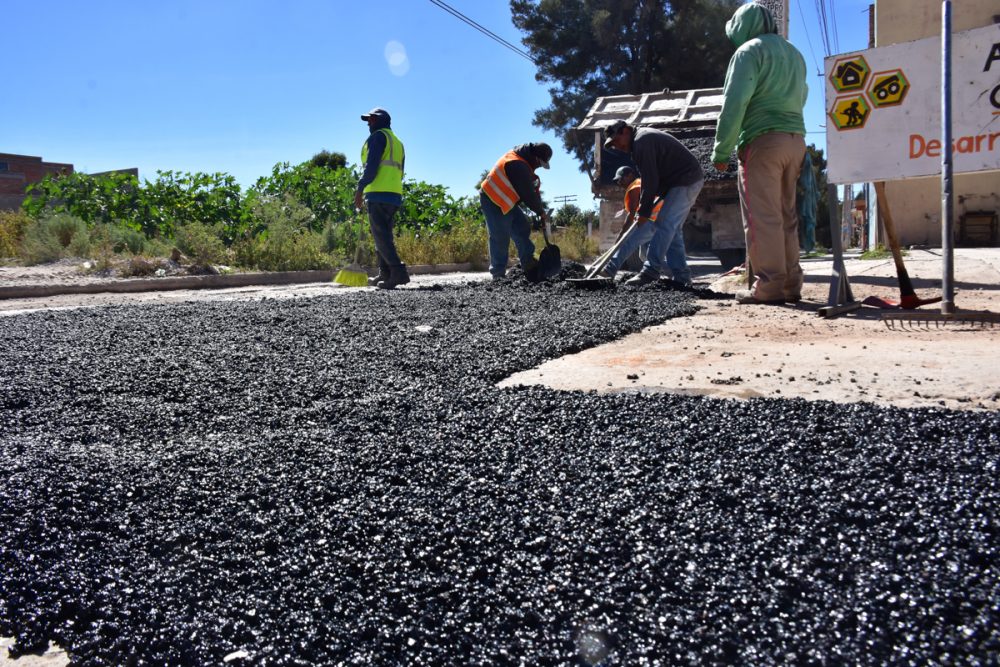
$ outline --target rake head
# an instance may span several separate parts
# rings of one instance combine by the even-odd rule
[[[995,313],[988,311],[957,311],[953,313],[914,312],[906,313],[901,312],[883,313],[881,319],[889,329],[912,330],[929,330],[933,327],[938,328],[959,326],[965,328],[980,329],[993,328],[1000,323],[1000,313]]]

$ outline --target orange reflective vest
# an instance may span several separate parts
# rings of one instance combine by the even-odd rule
[[[625,207],[628,213],[634,214],[638,211],[640,198],[641,186],[641,178],[637,178],[627,187],[625,195]],[[657,218],[659,213],[662,208],[664,202],[662,199],[653,207],[650,218],[654,220]],[[634,196],[631,195],[634,191]]]
[[[506,174],[505,167],[511,161],[519,160],[531,166],[527,160],[520,156],[512,149],[501,157],[482,183],[481,189],[501,210],[505,215],[511,211],[520,199]]]

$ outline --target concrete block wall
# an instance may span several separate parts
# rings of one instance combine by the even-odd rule
[[[39,157],[14,154],[0,153],[0,209],[15,210],[19,207],[25,195],[26,188],[33,183],[40,182],[47,174],[66,174],[73,173],[74,169],[73,164],[46,162]]]

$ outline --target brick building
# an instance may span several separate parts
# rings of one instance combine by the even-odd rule
[[[40,181],[48,174],[66,174],[73,173],[74,169],[72,164],[45,162],[40,157],[12,154],[0,153],[0,210],[18,210],[24,198],[27,187],[32,184]]]

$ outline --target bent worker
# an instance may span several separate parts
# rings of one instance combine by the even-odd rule
[[[355,209],[366,206],[377,257],[379,272],[376,278],[370,279],[369,283],[381,289],[391,289],[411,281],[406,268],[396,250],[393,234],[394,217],[402,203],[402,184],[404,171],[405,155],[403,144],[390,129],[391,118],[388,112],[381,108],[375,108],[360,117],[368,123],[370,134],[361,151],[361,162],[365,167],[357,186],[355,196]]]
[[[547,224],[547,216],[540,194],[540,180],[535,172],[540,167],[548,169],[553,152],[547,143],[528,143],[516,146],[501,157],[481,184],[480,203],[486,220],[490,263],[489,270],[495,280],[502,278],[506,275],[510,241],[513,240],[523,272],[529,273],[536,268],[537,261],[534,257],[534,245],[530,239],[531,226],[525,213],[518,204],[522,203],[538,215],[543,224]]]
[[[641,184],[636,222],[639,228],[629,236],[610,260],[602,273],[608,277],[613,277],[624,262],[640,245],[649,242],[649,248],[642,270],[624,284],[639,286],[655,281],[669,268],[676,282],[686,285],[691,284],[691,273],[687,264],[682,227],[703,186],[704,176],[698,159],[678,140],[669,133],[651,128],[636,128],[620,120],[605,128],[605,148],[630,154],[641,178]],[[658,197],[662,200],[662,207],[654,214],[654,207]]]
[[[806,67],[802,54],[777,32],[776,22],[768,9],[758,4],[746,4],[738,8],[726,25],[726,34],[737,48],[729,63],[724,83],[724,100],[716,131],[712,160],[717,170],[727,171],[731,152],[735,146],[739,158],[738,177],[740,202],[748,256],[755,279],[750,289],[737,292],[737,303],[750,304],[795,302],[801,299],[803,276],[799,261],[798,221],[795,208],[796,185],[805,153],[805,125],[802,111],[807,98]]]

